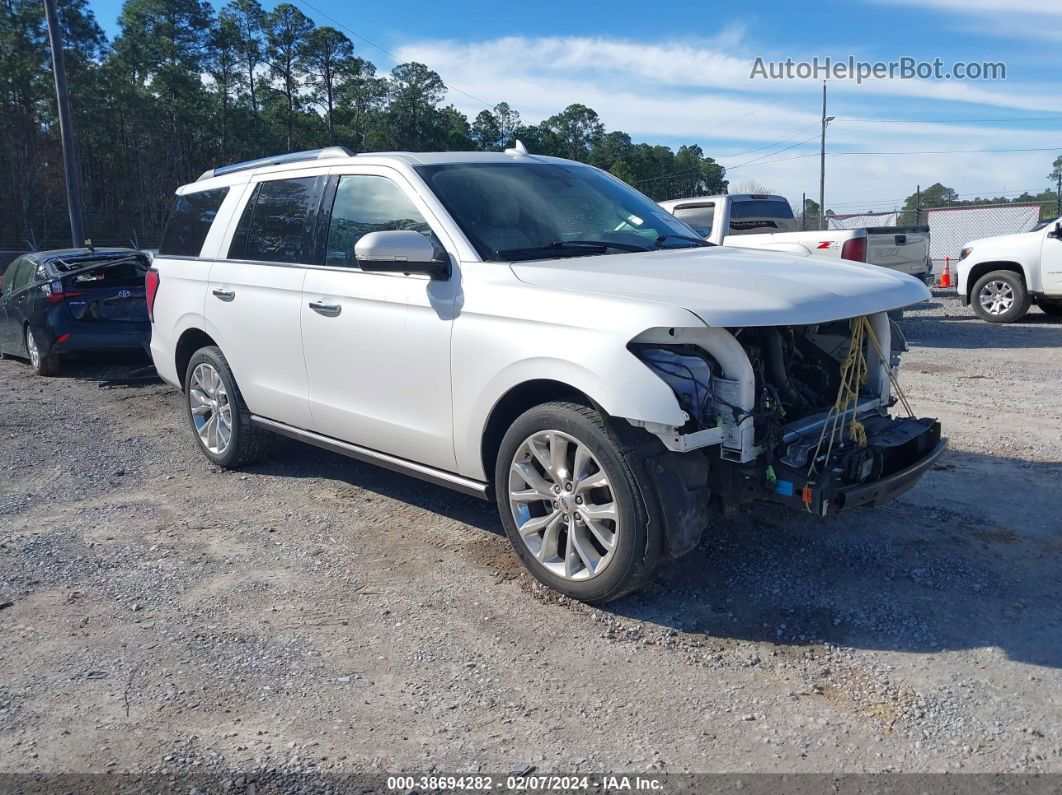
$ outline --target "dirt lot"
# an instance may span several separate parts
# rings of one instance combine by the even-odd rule
[[[1034,310],[1022,324],[1000,327],[981,323],[951,298],[939,297],[902,323],[912,346],[902,377],[917,412],[941,417],[954,446],[945,461],[897,504],[823,522],[765,507],[713,527],[697,551],[673,566],[647,591],[599,610],[557,598],[533,583],[515,561],[490,505],[293,443],[243,474],[215,470],[198,453],[184,424],[179,393],[162,385],[100,389],[96,379],[128,370],[136,361],[86,361],[58,379],[38,379],[23,362],[0,362],[0,604],[0,673],[0,771],[163,771],[177,778],[202,770],[365,771],[646,771],[1062,771],[1062,322]]]

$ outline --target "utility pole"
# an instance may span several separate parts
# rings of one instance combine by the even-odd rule
[[[826,114],[826,82],[823,80],[822,99],[821,134],[820,167],[819,215],[819,226],[820,230],[826,229],[825,212],[825,202],[824,198],[825,186],[825,141],[826,129],[828,121]]]
[[[921,207],[921,195],[920,184],[916,188],[916,194],[915,225],[920,225]]]
[[[806,231],[806,213],[807,209],[806,204],[806,193],[802,193],[801,214],[801,229]]]
[[[74,247],[82,247],[85,242],[83,223],[80,171],[76,148],[67,89],[62,37],[56,7],[55,0],[44,0],[45,11],[50,44],[61,137],[72,243]]]

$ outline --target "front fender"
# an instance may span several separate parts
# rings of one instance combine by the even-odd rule
[[[486,380],[478,394],[472,400],[461,422],[455,401],[455,444],[459,471],[469,477],[486,480],[481,457],[481,444],[491,413],[503,398],[514,389],[528,382],[544,380],[560,382],[586,395],[611,416],[681,426],[687,418],[675,395],[664,382],[624,347],[616,356],[601,360],[595,368],[563,358],[544,356],[534,356],[509,364]]]

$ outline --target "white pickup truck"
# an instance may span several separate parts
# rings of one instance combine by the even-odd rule
[[[660,206],[691,226],[709,242],[719,245],[777,251],[807,255],[811,254],[861,262],[867,261],[867,234],[865,229],[810,231],[800,231],[789,201],[781,196],[765,194],[731,194],[725,195],[676,199],[659,202]]]
[[[1013,322],[1023,317],[1034,302],[1048,315],[1062,316],[1062,223],[1057,220],[1038,229],[1023,233],[1003,235],[971,241],[963,248],[956,268],[957,276],[956,288],[963,305],[971,304],[975,313],[988,322]]]

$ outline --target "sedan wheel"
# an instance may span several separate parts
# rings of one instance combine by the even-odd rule
[[[28,358],[33,369],[38,375],[47,376],[53,376],[58,374],[60,369],[60,358],[56,355],[47,355],[43,354],[32,330],[27,326],[25,330],[25,346]]]
[[[610,564],[620,526],[614,491],[608,476],[597,459],[586,446],[571,436],[558,430],[546,430],[531,435],[519,446],[512,460],[509,479],[509,504],[520,538],[537,561],[556,576],[575,581],[590,579],[602,573]]]
[[[221,377],[216,368],[210,364],[205,362],[200,364],[194,369],[188,391],[189,408],[196,430],[203,445],[209,452],[219,455],[225,454],[231,441],[232,435],[232,411],[228,395]]]
[[[41,357],[38,345],[31,330],[27,327],[25,335],[25,340],[28,356],[30,363],[34,370],[39,370],[41,363]]]

